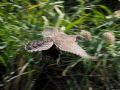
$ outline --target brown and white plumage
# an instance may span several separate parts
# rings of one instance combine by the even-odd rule
[[[34,41],[29,43],[25,46],[25,50],[29,51],[30,52],[40,51],[49,49],[50,48],[53,46],[53,41],[51,40],[53,39],[47,38],[41,41]]]
[[[86,57],[86,58],[90,56],[85,52],[85,50],[80,47],[76,41],[76,38],[68,35],[62,32],[59,32],[58,35],[57,33],[55,37],[53,37],[53,40],[55,44],[60,50],[72,53],[78,55],[82,57]]]
[[[90,56],[84,51],[86,50],[84,50],[77,44],[76,43],[68,44],[68,45],[67,47],[64,43],[62,44],[55,44],[58,46],[60,50],[72,53],[80,56],[81,57],[85,58],[89,58]],[[63,46],[64,46],[64,47],[63,48]],[[73,47],[75,48],[72,48]]]
[[[31,52],[36,51],[40,51],[49,49],[53,44],[57,45],[55,46],[58,47],[60,50],[72,53],[81,56],[79,57],[87,58],[91,57],[86,53],[86,51],[79,46],[76,41],[76,38],[68,35],[63,32],[57,31],[59,30],[48,29],[46,31],[45,29],[42,33],[43,36],[47,38],[48,39],[46,39],[42,41],[35,41],[26,45],[25,49]]]

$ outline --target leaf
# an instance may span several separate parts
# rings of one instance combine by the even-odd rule
[[[3,49],[7,46],[5,45],[1,46],[0,45],[0,49]]]
[[[39,51],[46,50],[53,46],[53,42],[52,39],[48,38],[44,39],[46,40],[40,41],[34,41],[29,43],[25,46],[25,50],[30,51],[28,52],[32,52]]]
[[[6,45],[2,45],[1,47],[0,45],[0,49],[3,49],[7,47]]]
[[[112,12],[109,8],[104,5],[97,5],[103,9],[110,15],[112,14]]]
[[[78,24],[80,24],[86,20],[86,18],[91,14],[87,14],[83,16],[73,22],[66,27],[66,31],[70,30],[71,28]]]
[[[62,75],[65,76],[66,76],[67,72],[72,68],[78,64],[81,60],[80,58],[79,60],[78,60],[74,62],[70,63],[70,65],[69,65],[63,70]]]
[[[95,14],[95,18],[98,19],[105,19],[105,15],[99,11],[95,9],[93,9],[93,13]]]
[[[0,57],[0,64],[1,62],[4,66],[8,66],[7,65],[5,61],[1,55]]]

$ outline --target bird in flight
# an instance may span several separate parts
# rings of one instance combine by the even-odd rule
[[[74,36],[67,35],[67,34],[63,32],[56,29],[45,29],[42,33],[42,34],[44,38],[42,41],[35,41],[31,42],[26,45],[25,46],[25,50],[27,50],[29,52],[34,52],[46,50],[50,49],[53,45],[54,45],[62,51],[63,51],[75,54],[83,58],[91,58],[91,56],[87,54],[87,53],[84,49],[80,47],[76,41],[76,37]]]

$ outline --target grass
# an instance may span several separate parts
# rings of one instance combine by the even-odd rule
[[[99,2],[92,2],[82,1],[78,0],[79,4],[71,4],[71,8],[64,8],[64,1],[52,0],[51,1],[45,0],[40,0],[36,1],[30,0],[20,0],[12,1],[2,0],[0,4],[0,61],[1,69],[0,73],[3,81],[1,79],[1,89],[3,88],[6,90],[39,90],[40,87],[43,90],[53,90],[53,88],[56,90],[97,90],[101,90],[106,89],[111,90],[113,87],[116,90],[120,89],[120,54],[119,49],[120,51],[120,45],[119,18],[114,17],[112,11],[107,7],[103,5],[99,5]],[[90,60],[85,59],[81,59],[81,58],[72,54],[65,52],[61,52],[60,61],[59,65],[55,60],[48,61],[42,61],[42,52],[30,53],[24,50],[24,46],[28,41],[37,40],[42,40],[41,32],[47,27],[51,27],[58,28],[65,31],[65,33],[72,35],[80,34],[78,33],[83,30],[89,31],[92,35],[92,41],[78,40],[78,42],[89,54],[98,58],[98,61],[95,62]],[[115,36],[116,40],[114,45],[107,44],[104,40],[102,35],[106,32],[113,32]],[[110,18],[107,16],[111,16]],[[39,84],[39,89],[38,87]]]

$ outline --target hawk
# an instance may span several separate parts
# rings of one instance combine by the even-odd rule
[[[75,54],[83,58],[90,58],[92,57],[88,55],[85,50],[80,47],[76,41],[76,37],[74,36],[67,35],[67,34],[61,31],[59,31],[56,29],[45,29],[42,33],[42,34],[44,38],[42,41],[35,41],[31,42],[26,45],[25,44],[25,49],[29,52],[33,52],[47,50],[49,49],[54,45],[61,50],[67,52]]]

